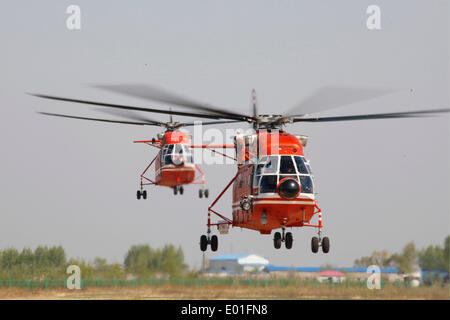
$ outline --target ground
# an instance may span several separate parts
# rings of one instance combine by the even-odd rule
[[[168,284],[157,286],[139,286],[135,288],[88,288],[80,290],[57,289],[0,288],[0,299],[45,299],[85,299],[89,300],[96,299],[183,299],[306,299],[433,299],[450,300],[450,290],[448,286],[442,287],[398,288],[394,286],[388,286],[379,290],[370,290],[364,287],[326,286],[320,286],[316,287],[306,286],[264,287],[225,285],[185,286]]]

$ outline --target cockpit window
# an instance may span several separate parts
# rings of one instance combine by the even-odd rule
[[[183,150],[185,157],[187,163],[193,163],[193,156],[191,150],[188,145],[181,145],[183,146]]]
[[[270,156],[268,157],[264,157],[260,159],[260,164],[258,164],[257,171],[257,175],[262,174],[272,174],[277,173],[278,167],[278,157],[276,156]]]
[[[307,166],[305,162],[303,157],[296,156],[294,157],[298,171],[301,174],[309,174],[309,171]]]
[[[179,155],[183,154],[183,149],[182,145],[178,144],[174,145],[174,154],[176,155],[181,154]]]
[[[260,186],[260,193],[274,193],[276,192],[277,184],[277,175],[264,175],[266,176],[262,176]]]
[[[281,156],[280,167],[280,174],[295,174],[296,172],[293,161],[291,156]]]
[[[174,155],[183,155],[184,157],[185,163],[193,163],[193,156],[188,146],[187,145],[179,144],[170,144],[172,145],[167,145],[163,146],[161,154],[161,159],[165,165],[169,165],[173,164],[172,157]]]
[[[313,193],[313,185],[312,180],[310,176],[298,176],[300,177],[301,189],[301,193]]]
[[[312,194],[314,187],[308,160],[302,156],[280,155],[269,156],[261,157],[255,171],[253,183],[254,186],[259,186],[259,193],[277,193],[277,186],[280,181],[285,178],[291,178],[297,180],[301,186],[301,193],[308,193]]]

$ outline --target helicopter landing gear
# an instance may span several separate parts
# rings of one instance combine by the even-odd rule
[[[284,242],[285,244],[286,249],[291,249],[293,244],[293,237],[291,232],[287,232],[285,235],[285,227],[282,227],[282,233],[278,232],[275,232],[273,242],[274,240],[274,248],[276,249],[280,249],[281,247],[281,243]]]
[[[282,238],[280,232],[275,232],[273,242],[274,240],[274,245],[275,249],[280,249],[281,247]]]
[[[178,186],[178,185],[174,187],[173,188],[174,195],[178,195],[176,194],[180,193],[180,195],[183,195],[184,191],[184,187],[182,186]]]
[[[199,189],[199,198],[202,198],[204,195],[206,199],[207,198],[209,197],[209,190],[207,189]]]
[[[200,248],[203,252],[207,250],[208,243],[211,247],[211,249],[213,252],[217,251],[218,247],[218,238],[216,235],[212,235],[211,237],[210,232],[211,234],[210,228],[208,228],[207,235],[202,235],[200,238]]]
[[[137,199],[140,200],[142,196],[143,199],[145,199],[147,198],[147,191],[145,190],[138,190],[137,193]]]
[[[322,247],[322,252],[324,253],[328,253],[330,248],[330,241],[328,237],[325,237],[321,238],[321,232],[319,228],[318,237],[313,237],[311,240],[311,249],[313,253],[317,253],[319,251],[319,247]]]
[[[291,249],[293,244],[293,237],[291,232],[287,232],[289,233],[286,233],[285,239],[285,243],[286,249]]]

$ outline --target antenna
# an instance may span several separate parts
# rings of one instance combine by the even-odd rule
[[[252,94],[251,92],[252,98],[252,102],[253,116],[255,119],[258,115],[258,111],[256,91],[255,89],[252,89]],[[254,129],[257,129],[258,126],[256,121],[254,124]]]
[[[257,101],[256,90],[254,89],[252,89],[252,101],[253,113],[253,117],[256,119],[258,115]],[[256,120],[253,125],[254,130],[255,129],[257,138],[256,145],[257,143],[256,162],[256,166],[258,165],[259,153],[259,127],[258,120]]]

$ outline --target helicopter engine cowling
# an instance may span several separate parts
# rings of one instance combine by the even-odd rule
[[[301,192],[301,188],[299,183],[296,179],[292,178],[284,178],[279,182],[278,187],[277,189],[280,196],[286,199],[293,199],[297,197],[300,193]]]

